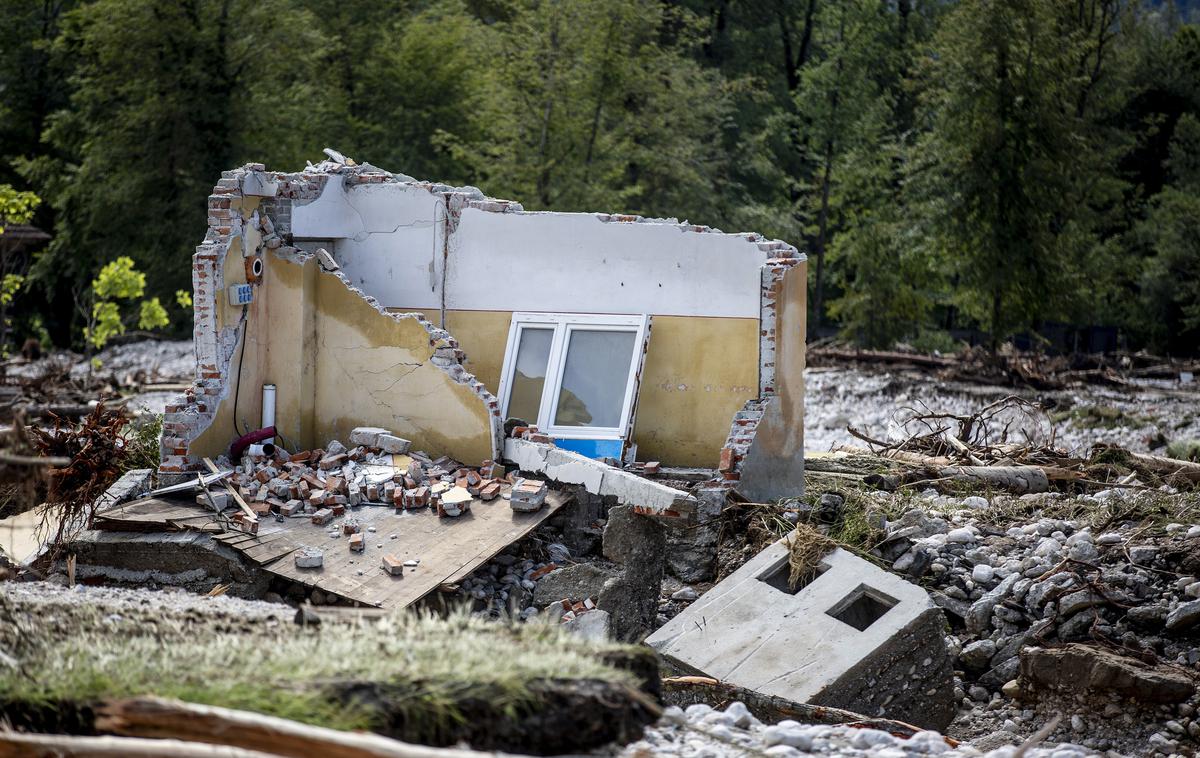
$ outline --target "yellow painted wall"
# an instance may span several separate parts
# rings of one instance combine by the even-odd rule
[[[733,416],[747,401],[757,395],[758,371],[758,319],[654,316],[640,393],[633,436],[640,460],[659,460],[669,465],[715,467]],[[466,354],[466,367],[498,395],[511,313],[497,311],[447,311],[446,328],[457,339]],[[425,316],[436,323],[441,314],[428,312]]]
[[[735,413],[750,399],[757,396],[759,323],[757,319],[712,318],[657,316],[652,319],[652,326],[635,423],[634,436],[640,460],[658,460],[670,465],[715,467]]]
[[[239,432],[257,428],[261,419],[261,388],[264,383],[277,384],[276,425],[285,444],[294,450],[322,446],[333,438],[348,442],[349,431],[357,426],[383,426],[433,455],[446,454],[471,464],[493,457],[488,409],[469,387],[458,383],[429,361],[434,351],[427,332],[414,318],[394,319],[381,314],[333,275],[320,270],[314,259],[301,266],[266,254],[263,285],[255,289],[255,301],[248,306],[243,367],[241,341],[230,364],[229,393],[219,406],[214,422],[191,446],[191,454],[215,456],[226,451],[234,437],[235,393]],[[241,253],[231,249],[226,261],[226,283],[243,282]],[[226,324],[237,324],[242,309],[226,307],[223,292],[218,297]],[[234,392],[240,374],[241,392]]]

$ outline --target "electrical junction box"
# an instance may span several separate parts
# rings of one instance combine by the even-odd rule
[[[245,305],[253,302],[253,286],[249,284],[235,284],[229,286],[227,290],[227,297],[229,305]]]

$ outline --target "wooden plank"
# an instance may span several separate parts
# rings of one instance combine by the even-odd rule
[[[290,523],[285,526],[288,537],[298,544],[321,549],[324,553],[324,565],[319,569],[297,569],[290,560],[280,560],[267,569],[284,578],[322,589],[367,605],[397,608],[408,606],[444,583],[460,581],[506,547],[523,537],[569,501],[569,495],[551,491],[544,508],[535,513],[512,512],[507,500],[499,499],[490,502],[474,501],[468,514],[457,518],[439,518],[430,510],[408,512],[400,516],[384,508],[358,508],[348,514],[363,524],[368,549],[362,554],[350,553],[347,537],[328,537],[328,527],[316,526],[308,522]],[[381,569],[382,556],[390,553],[403,560],[416,559],[421,562],[401,577],[390,576]],[[341,518],[332,523],[340,526]]]
[[[277,540],[264,544],[256,545],[242,552],[245,557],[261,565],[269,563],[291,553],[296,550],[298,546],[289,540]]]
[[[226,488],[229,493],[237,503],[244,513],[257,522],[258,517],[248,505],[238,490],[236,486],[230,486],[226,482]],[[206,457],[202,459],[204,463],[212,473],[220,473],[220,469],[216,465],[211,459]]]

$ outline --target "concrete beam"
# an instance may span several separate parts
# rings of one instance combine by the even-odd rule
[[[697,500],[687,493],[647,479],[573,452],[560,449],[553,445],[514,438],[505,439],[504,454],[506,459],[519,467],[523,472],[542,475],[556,482],[581,485],[591,494],[614,497],[619,504],[633,506],[636,512],[642,515],[689,517],[696,512]]]

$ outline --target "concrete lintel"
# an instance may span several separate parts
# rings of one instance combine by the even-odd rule
[[[620,504],[633,506],[635,512],[644,515],[680,517],[689,517],[696,511],[697,501],[687,493],[644,478],[582,455],[547,444],[520,439],[510,438],[505,440],[503,456],[525,472],[543,475],[556,482],[581,485],[591,494],[614,497]]]

